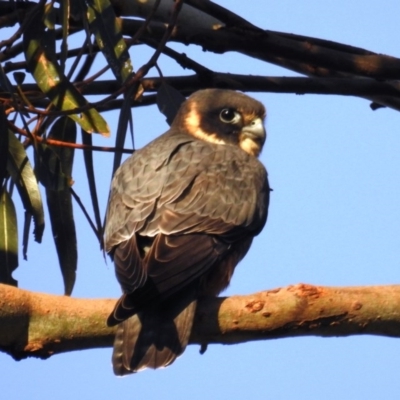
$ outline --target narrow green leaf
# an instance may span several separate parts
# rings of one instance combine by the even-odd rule
[[[46,27],[52,30],[54,30],[56,21],[56,9],[55,11],[53,2],[51,2],[44,5],[44,10],[43,21]]]
[[[66,295],[71,295],[76,278],[77,260],[77,242],[75,225],[74,221],[71,194],[69,188],[63,190],[55,191],[46,188],[47,201],[53,236],[56,248],[64,283],[64,290]]]
[[[44,143],[39,143],[37,147],[35,167],[35,171],[38,177],[39,181],[45,188],[53,190],[62,190],[69,186],[69,180],[67,176],[63,172],[60,159],[58,155],[54,150],[53,147],[48,145]],[[74,122],[71,120],[72,124]]]
[[[8,93],[13,94],[14,92],[13,86],[7,76],[1,64],[0,65],[0,88],[4,91]]]
[[[3,185],[3,183],[6,177],[7,173],[8,146],[8,131],[6,114],[5,113],[4,106],[0,103],[0,192]]]
[[[45,143],[40,143],[37,147],[36,162],[35,167],[40,183],[48,189],[55,190],[62,190],[70,187],[71,181],[71,174],[74,152],[73,148],[49,145]],[[66,117],[60,117],[52,126],[48,138],[64,142],[76,143],[76,124],[70,119]]]
[[[115,14],[114,9],[108,0],[88,0],[88,17],[91,30],[95,34],[96,42],[106,58],[116,78],[123,83],[133,70],[132,65],[127,47],[122,35],[121,28]]]
[[[39,87],[49,98],[56,107],[64,111],[69,110],[73,110],[79,107],[87,106],[89,104],[84,97],[66,77],[57,61],[54,51],[55,41],[55,32],[51,29],[46,29],[45,25],[42,19],[43,14],[39,14],[28,23],[23,38],[25,56],[29,69],[32,73]],[[68,116],[78,123],[86,132],[91,133],[95,132],[100,133],[105,136],[109,136],[110,130],[106,122],[98,112],[93,107],[79,114],[72,114]]]
[[[22,251],[24,260],[27,260],[27,256],[29,239],[29,235],[31,224],[32,218],[32,214],[27,211],[25,211],[24,216],[23,239],[22,244]]]
[[[89,25],[87,18],[87,6],[85,1],[79,0],[69,0],[70,8],[70,15],[73,20],[82,22],[83,28],[86,34],[86,39],[88,40],[89,44],[89,49],[91,52],[90,36],[91,36],[90,32]]]
[[[90,197],[92,201],[93,210],[99,239],[102,241],[102,232],[103,230],[102,225],[99,205],[96,184],[94,171],[93,160],[93,152],[89,150],[83,150],[87,179],[88,177],[88,181],[90,193]],[[92,136],[87,134],[82,130],[82,140],[83,144],[87,145],[92,146]],[[101,245],[102,248],[102,242]]]
[[[66,117],[61,117],[53,124],[48,135],[48,139],[53,139],[61,142],[72,143],[76,143],[77,132],[76,125],[73,121]],[[61,167],[64,174],[68,179],[70,184],[72,180],[72,171],[74,156],[74,148],[70,147],[57,146],[53,146],[49,145],[57,155],[61,163]]]
[[[32,216],[35,224],[34,235],[36,241],[40,243],[42,238],[44,227],[44,216],[42,200],[35,175],[24,148],[21,143],[11,131],[8,131],[9,149],[7,164],[7,169],[18,190],[26,212]]]
[[[131,110],[133,94],[137,88],[137,85],[132,85],[125,94],[123,104],[120,111],[116,136],[115,144],[116,150],[114,154],[114,159],[113,164],[112,175],[113,177],[117,169],[121,163],[122,157],[122,152],[117,150],[124,147],[126,135],[128,128],[128,123],[130,126],[133,141],[133,131],[132,114]]]
[[[70,14],[73,20],[77,21],[82,20],[82,18],[86,12],[86,3],[81,0],[69,0],[70,6]]]
[[[70,6],[70,0],[61,0],[60,4],[62,19],[62,33],[61,52],[60,50],[61,55],[60,62],[62,70],[65,74],[65,67],[67,59],[68,45],[68,40],[67,42],[69,31]]]
[[[157,92],[157,105],[161,113],[162,113],[166,116],[167,124],[171,125],[175,117],[175,116],[181,105],[186,99],[181,93],[171,86],[165,83],[162,83],[159,88]]]
[[[76,277],[77,261],[77,244],[76,231],[73,213],[72,202],[72,196],[70,190],[70,186],[72,182],[72,171],[74,155],[74,149],[72,148],[57,146],[48,146],[57,158],[63,176],[66,180],[61,188],[57,186],[57,190],[53,190],[49,187],[46,187],[47,202],[53,235],[64,283],[65,294],[69,296],[72,292]],[[76,143],[76,124],[70,119],[66,117],[60,117],[52,126],[49,134],[49,138],[65,142]],[[56,176],[55,180],[58,180]]]
[[[18,266],[18,245],[17,222],[15,208],[12,200],[8,192],[4,189],[0,191],[0,282],[3,283],[17,286],[17,281],[12,277],[12,273]]]

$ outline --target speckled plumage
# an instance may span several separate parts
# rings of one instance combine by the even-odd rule
[[[233,91],[206,90],[193,95],[181,108],[170,130],[131,156],[117,171],[112,183],[105,232],[105,247],[114,259],[117,277],[124,292],[108,320],[109,325],[120,323],[116,337],[113,356],[114,372],[119,375],[137,371],[147,367],[155,368],[168,365],[183,352],[189,338],[198,297],[204,295],[216,295],[228,285],[235,266],[245,255],[251,244],[253,237],[259,233],[265,224],[269,200],[269,189],[266,170],[257,158],[243,150],[235,140],[239,140],[240,127],[232,126],[236,130],[223,145],[196,137],[184,121],[190,109],[194,109],[201,120],[197,125],[214,127],[212,134],[218,134],[218,123],[213,123],[214,116],[207,107],[213,102],[212,108],[231,107],[231,103],[242,105],[241,116],[263,117],[264,107],[255,100]],[[205,135],[212,133],[203,129]]]

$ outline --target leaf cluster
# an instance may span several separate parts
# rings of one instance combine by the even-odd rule
[[[16,29],[9,39],[0,42],[0,150],[0,282],[17,285],[12,273],[18,266],[18,229],[16,208],[14,204],[14,188],[16,188],[25,210],[22,249],[23,258],[27,259],[29,236],[32,220],[34,224],[34,237],[37,242],[41,242],[45,224],[42,197],[46,198],[50,223],[64,283],[65,294],[71,294],[75,282],[77,265],[77,240],[73,206],[73,198],[83,211],[102,248],[103,219],[100,213],[96,187],[93,158],[94,149],[114,152],[113,172],[119,167],[122,152],[133,152],[123,148],[129,123],[132,131],[131,106],[140,101],[143,91],[141,81],[150,68],[155,65],[161,46],[145,66],[135,73],[128,50],[129,44],[122,34],[121,25],[109,0],[91,0],[84,2],[73,0],[48,2],[28,3],[0,2],[0,9],[4,16],[0,30],[10,26]],[[94,146],[91,134],[98,133],[104,136],[110,136],[110,129],[100,110],[109,108],[120,95],[122,100],[119,122],[114,148],[101,148]],[[88,211],[73,188],[73,166],[75,149],[83,149],[87,180],[92,202],[92,212]],[[100,79],[109,69],[113,73],[116,88],[100,101],[93,104],[83,92],[83,88]],[[165,84],[158,97],[161,106],[172,118],[184,97]],[[71,50],[71,35],[81,30],[82,46]],[[103,55],[103,66],[98,69],[92,66],[98,54]],[[81,144],[77,139],[78,127],[81,131]],[[164,45],[170,35],[168,31],[164,36]],[[179,8],[178,4],[172,18],[176,18]]]
[[[35,241],[41,242],[44,226],[43,197],[47,201],[49,219],[64,281],[65,293],[70,294],[74,286],[77,264],[77,240],[74,216],[73,201],[82,209],[101,246],[104,218],[100,212],[94,172],[93,151],[109,151],[115,155],[111,174],[118,168],[123,153],[131,153],[133,149],[124,149],[127,131],[133,136],[132,107],[157,104],[170,123],[185,96],[200,88],[215,87],[246,91],[334,94],[358,96],[370,100],[372,109],[384,107],[400,110],[399,92],[400,60],[358,48],[315,38],[263,30],[230,11],[210,1],[194,0],[154,0],[143,3],[138,0],[123,2],[112,0],[52,0],[47,2],[41,0],[34,2],[0,1],[0,28],[6,38],[0,42],[0,282],[17,285],[12,275],[18,265],[19,237],[22,236],[22,254],[26,259],[32,220]],[[294,71],[303,76],[294,78],[239,75],[215,71],[166,45],[170,42],[198,45],[205,50],[220,54],[231,51]],[[84,205],[73,187],[74,150],[83,151],[91,205]],[[114,147],[104,148],[93,144],[95,134],[110,136],[110,128],[103,114],[109,110],[119,110],[118,126],[114,136]],[[173,59],[178,67],[193,71],[192,75],[164,76],[157,62],[161,54]],[[129,50],[132,46],[153,48],[153,52],[147,63],[134,70]],[[14,203],[18,195],[26,212],[18,216]],[[17,231],[17,218],[24,218],[24,229],[20,236]],[[149,71],[156,71],[158,76],[148,77]]]

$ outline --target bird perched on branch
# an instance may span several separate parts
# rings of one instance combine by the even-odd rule
[[[241,93],[228,90],[209,89],[196,92],[182,104],[169,130],[127,159],[117,171],[113,179],[106,218],[105,237],[106,251],[113,257],[117,278],[124,292],[107,321],[109,326],[118,325],[113,352],[113,367],[116,375],[123,375],[147,368],[156,368],[169,365],[183,352],[189,340],[198,298],[209,295],[216,296],[227,287],[236,266],[248,251],[253,239],[262,229],[266,221],[269,201],[269,188],[266,170],[257,158],[261,151],[266,138],[264,126],[265,108],[261,103]]]

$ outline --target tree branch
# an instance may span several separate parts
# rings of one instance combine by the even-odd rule
[[[170,40],[186,44],[198,44],[205,50],[220,54],[233,51],[268,62],[283,66],[300,72],[302,63],[309,65],[309,74],[320,76],[336,76],[341,73],[378,79],[400,79],[400,59],[382,54],[378,54],[359,48],[329,41],[259,29],[247,29],[234,27],[230,28],[211,26],[207,23],[203,25],[194,27],[182,21],[176,28]],[[142,22],[138,20],[121,19],[123,34],[131,36],[141,27]],[[159,40],[166,30],[165,24],[158,22],[151,22],[146,35]],[[284,64],[286,59],[293,62],[292,68]]]
[[[190,343],[204,345],[210,343],[234,344],[248,341],[300,336],[342,336],[366,334],[400,337],[400,285],[356,287],[325,287],[301,284],[244,296],[234,296],[227,298],[205,298],[199,302]],[[31,292],[0,284],[0,349],[18,360],[29,356],[43,358],[47,358],[54,354],[68,351],[107,347],[112,345],[115,328],[107,328],[105,321],[116,301],[112,299],[82,299]]]
[[[186,44],[196,44],[201,46],[204,50],[219,53],[233,51],[277,65],[310,76],[338,78],[367,77],[381,80],[386,79],[391,80],[400,79],[400,59],[329,41],[296,35],[264,30],[245,22],[236,15],[239,26],[227,26],[222,21],[234,21],[235,14],[229,11],[222,17],[224,11],[220,7],[216,14],[216,7],[209,4],[200,11],[189,6],[184,7],[182,11],[189,14],[186,20],[182,18],[171,36],[171,40]],[[397,96],[379,96],[373,95],[364,97],[375,103],[400,110],[400,102]],[[122,24],[124,34],[131,35],[140,28],[141,22],[124,18]],[[166,29],[164,23],[154,22],[149,24],[148,34],[157,40]],[[120,15],[136,15],[135,10],[122,6],[120,2],[112,0],[113,5],[120,8]],[[157,19],[162,20],[162,9]],[[212,15],[207,15],[206,11],[214,11]],[[192,20],[198,23],[192,24]]]
[[[245,75],[212,72],[204,78],[198,75],[153,77],[143,78],[142,85],[145,92],[156,92],[163,82],[188,95],[197,90],[212,87],[253,92],[290,93],[297,94],[314,94],[339,95],[363,97],[375,95],[386,96],[400,96],[400,85],[398,81],[384,82],[368,78],[312,78]],[[81,93],[86,96],[97,95],[106,95],[119,89],[120,85],[114,80],[104,80],[102,81],[94,81],[88,84],[78,86]],[[46,108],[50,101],[37,97],[39,90],[36,84],[29,83],[19,85],[34,106]],[[133,103],[132,107],[149,105],[155,103],[155,98],[149,99],[145,96]],[[106,105],[108,109],[122,107],[118,100],[114,107]],[[0,91],[0,95],[6,97],[11,96]],[[106,107],[98,107],[102,111]]]

